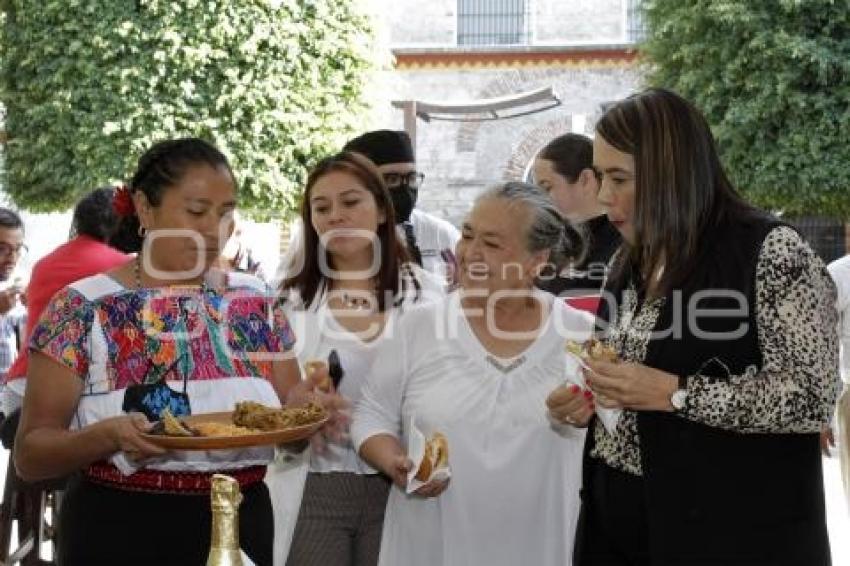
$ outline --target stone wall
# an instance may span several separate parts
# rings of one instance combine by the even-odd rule
[[[514,94],[552,85],[563,103],[554,109],[520,118],[485,122],[417,122],[417,151],[420,167],[426,174],[425,184],[420,193],[420,206],[456,224],[461,221],[476,194],[488,185],[501,180],[522,178],[532,157],[551,138],[570,131],[591,132],[602,103],[623,98],[639,86],[639,75],[631,63],[595,61],[590,58],[577,62],[511,63],[511,53],[557,46],[575,46],[579,50],[590,46],[624,44],[626,0],[530,0],[532,30],[531,45],[501,49],[503,60],[481,64],[460,62],[417,65],[399,64],[382,78],[383,92],[375,117],[375,127],[403,128],[402,112],[391,108],[389,101],[412,99],[434,102],[472,101]],[[411,49],[439,54],[487,52],[487,48],[458,48],[456,44],[457,0],[375,0],[378,26],[388,46],[398,54]]]
[[[625,40],[625,0],[532,0],[534,5],[533,28],[533,40],[537,44],[615,43]]]
[[[552,85],[563,103],[556,108],[524,117],[485,122],[417,122],[417,151],[419,166],[426,175],[425,184],[420,192],[420,206],[456,224],[462,220],[476,194],[488,185],[501,180],[522,178],[529,163],[538,150],[552,138],[570,131],[579,131],[590,134],[602,103],[623,98],[639,87],[639,74],[630,66],[589,66],[584,67],[534,68],[396,70],[393,95],[395,99],[413,98],[430,101],[476,100],[507,95]],[[387,114],[382,127],[403,128],[402,115],[400,110]]]

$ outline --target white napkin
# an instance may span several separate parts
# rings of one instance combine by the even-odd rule
[[[413,468],[409,472],[406,493],[411,494],[422,486],[431,481],[446,480],[451,477],[451,472],[450,467],[446,466],[433,470],[427,481],[423,482],[414,478],[425,456],[426,437],[416,425],[414,416],[411,416],[408,430],[407,441],[407,453],[408,457],[414,464]]]
[[[602,407],[597,404],[595,406],[595,412],[606,429],[610,433],[614,433],[619,419],[623,409]],[[567,375],[567,383],[578,385],[583,390],[587,390],[588,386],[579,370],[573,375]],[[577,361],[580,367],[589,369],[580,355],[565,349],[565,354]]]
[[[110,459],[114,466],[120,471],[122,475],[127,476],[131,475],[140,469],[142,466],[130,460],[124,452],[116,452]]]

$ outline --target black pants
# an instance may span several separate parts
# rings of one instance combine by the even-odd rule
[[[590,466],[589,477],[586,483],[575,546],[574,566],[642,566],[650,564],[645,496],[642,478],[616,470],[594,459]]]
[[[205,565],[209,550],[211,530],[210,495],[184,495],[137,492],[106,487],[80,477],[70,484],[63,499],[58,522],[58,563],[62,566],[154,566],[167,565],[182,566]],[[273,517],[270,497],[264,482],[258,482],[243,489],[243,500],[239,508],[239,532],[241,549],[259,566],[271,566],[273,561]]]

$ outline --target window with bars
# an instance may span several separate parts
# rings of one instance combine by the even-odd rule
[[[642,9],[642,0],[628,0],[627,4],[626,21],[626,38],[629,43],[639,43],[645,39],[646,33]]]
[[[530,43],[530,6],[531,0],[458,0],[457,11],[457,37],[458,45],[486,46],[507,45],[522,45]]]

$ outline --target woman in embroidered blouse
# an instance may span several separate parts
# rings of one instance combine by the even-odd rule
[[[565,341],[586,339],[591,329],[591,318],[533,287],[537,275],[549,262],[557,268],[578,255],[581,239],[568,230],[553,201],[542,189],[522,183],[506,183],[479,196],[462,227],[462,237],[457,247],[461,288],[445,300],[409,311],[383,343],[356,407],[350,435],[364,460],[393,479],[381,545],[379,564],[418,566],[514,565],[561,566],[571,563],[572,537],[578,510],[578,490],[583,432],[551,423],[542,410],[547,393],[570,376],[578,380],[578,363],[564,354]],[[447,436],[451,480],[427,482],[413,494],[406,494],[411,466],[405,445],[415,427],[429,437],[437,431]]]
[[[229,234],[229,219],[237,203],[234,176],[223,154],[198,138],[160,142],[142,156],[129,188],[120,190],[115,205],[125,216],[124,221],[138,224],[140,252],[134,259],[104,275],[96,275],[70,285],[54,297],[32,335],[27,390],[14,454],[20,475],[29,482],[83,471],[70,482],[60,513],[58,558],[61,564],[202,564],[207,555],[210,535],[209,480],[213,472],[225,471],[241,483],[244,499],[239,512],[242,549],[258,564],[271,564],[273,528],[270,498],[262,480],[273,450],[265,447],[221,452],[166,452],[142,438],[164,405],[178,412],[187,408],[183,390],[194,413],[233,409],[235,401],[252,400],[275,406],[288,395],[304,399],[313,381],[301,382],[298,366],[290,354],[294,338],[284,318],[273,316],[265,287],[249,275],[231,275],[215,282],[208,270]],[[150,416],[127,412],[141,409]]]
[[[353,404],[360,398],[362,384],[369,372],[384,335],[409,308],[445,297],[443,281],[412,263],[395,230],[394,212],[388,191],[372,162],[356,153],[346,152],[323,159],[310,173],[302,200],[303,247],[296,256],[304,258],[304,264],[282,283],[287,313],[300,338],[297,350],[299,360],[328,359],[331,351],[335,351],[344,376],[337,391]],[[285,543],[288,533],[280,527],[297,519],[287,564],[301,566],[333,564],[340,566],[369,566],[377,563],[383,521],[390,481],[359,458],[349,439],[317,447],[309,455],[309,468],[299,510],[297,481],[280,482],[283,499],[275,498],[278,537]],[[286,553],[285,544],[277,552]]]
[[[576,548],[576,565],[619,564],[828,564],[830,560],[823,503],[819,432],[830,417],[838,388],[835,289],[823,264],[795,230],[742,201],[721,167],[707,122],[691,104],[669,91],[651,88],[611,107],[597,124],[593,161],[601,182],[599,199],[626,242],[615,257],[597,322],[609,344],[618,351],[622,363],[589,362],[585,376],[599,406],[624,409],[614,431],[610,433],[572,391],[561,387],[547,400],[554,418],[590,428],[585,454],[584,497]]]

